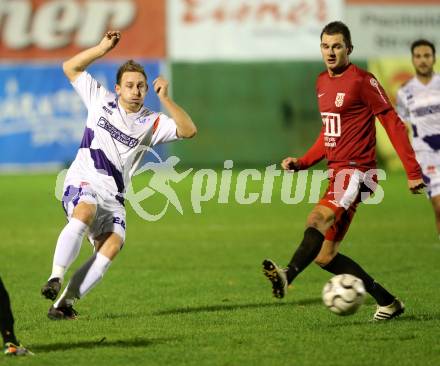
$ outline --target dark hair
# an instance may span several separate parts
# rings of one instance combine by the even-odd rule
[[[431,48],[433,52],[433,56],[435,57],[436,50],[434,44],[431,42],[425,39],[421,39],[414,41],[411,45],[411,52],[412,56],[414,54],[414,50],[416,47],[423,46],[427,46]]]
[[[116,82],[117,85],[120,85],[121,80],[124,72],[138,72],[142,74],[145,78],[146,82],[147,80],[147,76],[146,74],[143,66],[133,60],[128,60],[128,61],[121,65],[117,71]]]
[[[320,37],[321,41],[324,33],[329,35],[342,34],[343,36],[344,41],[347,47],[347,48],[351,50],[353,48],[350,31],[346,24],[340,21],[334,21],[329,23],[323,28]]]

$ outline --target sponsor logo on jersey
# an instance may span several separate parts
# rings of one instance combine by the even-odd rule
[[[322,121],[325,126],[324,136],[331,137],[340,137],[341,135],[341,121],[340,114],[336,113],[321,113],[321,115]]]
[[[104,117],[100,117],[100,118],[97,124],[100,127],[108,131],[112,138],[121,143],[131,148],[135,147],[138,143],[138,139],[129,136],[124,133],[115,127],[107,121]]]
[[[332,137],[324,136],[324,146],[327,147],[331,148],[335,148],[337,144],[336,142],[336,138],[334,137]]]
[[[336,107],[340,107],[342,106],[344,101],[345,93],[337,93],[335,100],[335,105]]]
[[[112,115],[113,114],[113,110],[112,112],[108,107],[104,106],[103,105],[103,110],[109,114]]]
[[[440,105],[438,104],[436,105],[432,105],[428,106],[420,107],[414,110],[414,114],[418,117],[423,117],[430,114],[440,113]]]
[[[117,107],[117,105],[115,101],[110,101],[109,103],[108,101],[108,106],[113,109],[116,109]]]

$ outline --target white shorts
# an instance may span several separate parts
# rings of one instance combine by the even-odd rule
[[[433,152],[416,152],[417,159],[422,169],[424,183],[427,185],[426,191],[429,198],[440,195],[440,154]]]
[[[64,188],[64,193],[62,199],[62,205],[68,219],[69,221],[78,202],[83,202],[97,205],[97,211],[93,222],[89,229],[88,234],[89,241],[93,244],[96,238],[105,233],[111,233],[113,232],[119,235],[125,243],[126,219],[126,215],[125,208],[122,203],[116,200],[105,200],[96,192],[95,192],[90,184],[82,182],[78,185],[69,185]]]

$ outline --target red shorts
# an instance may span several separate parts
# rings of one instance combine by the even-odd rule
[[[322,198],[318,203],[331,209],[335,214],[335,222],[325,234],[325,239],[336,242],[342,241],[348,229],[355,214],[358,204],[370,196],[374,191],[377,184],[377,176],[373,170],[365,172],[355,169],[344,169],[334,172],[329,179],[329,185],[325,193]]]

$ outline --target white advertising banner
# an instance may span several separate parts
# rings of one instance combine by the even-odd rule
[[[316,59],[320,59],[319,42],[320,33],[324,25],[333,20],[341,20],[343,13],[343,0],[168,0],[167,18],[168,36],[168,56],[174,61],[239,60]]]
[[[354,47],[353,56],[357,58],[374,58],[386,56],[410,56],[410,52],[409,48],[411,43],[418,38],[425,38],[440,46],[440,0],[438,5],[430,5],[426,4],[418,5],[352,5],[346,8],[346,18],[351,30]]]

